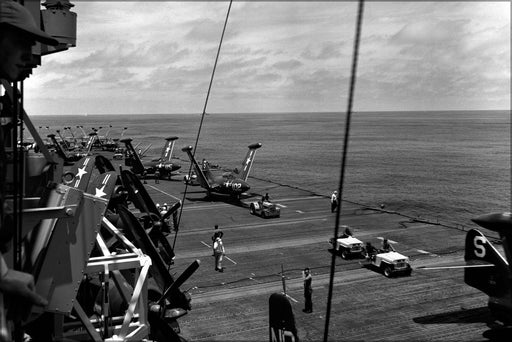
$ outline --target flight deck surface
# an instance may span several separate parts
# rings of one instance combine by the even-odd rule
[[[188,186],[175,245],[176,260],[171,273],[178,275],[197,258],[202,263],[194,275],[181,288],[191,288],[192,310],[179,320],[183,336],[191,341],[268,341],[268,302],[270,294],[283,291],[282,268],[284,272],[287,293],[292,304],[300,341],[320,341],[324,336],[331,257],[329,240],[334,234],[336,213],[331,213],[329,198],[304,190],[250,177],[251,188],[238,204],[225,196],[215,196],[216,200],[207,199],[199,186]],[[492,320],[487,305],[487,296],[463,282],[463,269],[420,271],[415,267],[463,260],[465,231],[452,227],[413,221],[406,217],[377,209],[369,209],[353,203],[343,202],[340,224],[349,225],[355,237],[379,247],[382,237],[388,238],[398,252],[409,257],[414,271],[411,276],[389,278],[364,266],[364,259],[344,260],[337,256],[330,318],[329,341],[373,341],[377,340],[400,341],[477,341],[493,339]],[[185,186],[179,174],[170,181],[148,179],[145,186],[155,203],[172,203],[183,198]],[[281,218],[266,219],[249,214],[249,203],[261,198],[266,192],[281,209]],[[215,271],[211,237],[216,223],[222,231],[226,255],[223,261],[224,273]],[[305,267],[310,267],[313,278],[313,313],[303,313],[304,301],[301,273]],[[172,246],[176,235],[172,233],[168,237]]]

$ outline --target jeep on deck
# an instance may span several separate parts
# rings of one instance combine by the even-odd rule
[[[258,201],[256,202],[252,202],[250,205],[250,212],[251,214],[260,216],[264,218],[276,217],[280,217],[280,208],[276,205],[273,203],[269,201]]]
[[[350,257],[364,257],[365,255],[363,246],[363,242],[358,239],[351,236],[345,236],[343,235],[336,239],[336,243],[332,237],[329,241],[335,253],[340,254],[343,259],[347,259]]]
[[[412,269],[409,263],[409,258],[395,251],[383,253],[378,253],[373,255],[369,257],[370,265],[372,266],[384,274],[388,278],[399,274],[406,275],[411,275]]]

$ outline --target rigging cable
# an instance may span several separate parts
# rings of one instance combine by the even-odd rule
[[[364,0],[359,0],[358,5],[358,12],[354,42],[354,47],[351,72],[350,85],[348,100],[343,148],[341,166],[339,186],[339,204],[337,209],[334,232],[334,239],[336,239],[338,235],[342,202],[342,194],[348,147],[350,127],[352,111],[353,97],[355,86],[356,75],[359,45],[361,30],[364,5]],[[327,342],[331,308],[331,304],[333,288],[334,275],[335,271],[336,253],[332,253],[330,272],[328,295],[324,335],[323,341]]]
[[[200,123],[197,134],[194,147],[192,153],[192,155],[195,159],[195,155],[205,115],[209,97],[211,90],[220,52],[226,28],[229,16],[232,3],[232,0],[230,0],[229,6],[227,12],[221,36],[215,60],[210,81],[204,105],[201,117]],[[179,229],[178,229],[181,219],[183,208],[182,204],[180,211],[177,222],[177,229],[175,234],[172,248],[174,250]],[[183,193],[182,203],[184,203],[187,192],[188,187],[188,183],[186,181],[184,195]],[[192,161],[189,167],[188,175],[192,174],[191,173],[192,167]]]

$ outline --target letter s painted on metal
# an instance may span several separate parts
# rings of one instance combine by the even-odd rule
[[[475,250],[474,251],[475,256],[479,257],[480,258],[484,258],[486,254],[486,251],[484,245],[486,243],[486,239],[484,237],[480,236],[475,236],[473,241],[474,243]]]

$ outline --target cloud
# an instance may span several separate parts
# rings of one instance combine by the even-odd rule
[[[300,55],[304,58],[312,60],[322,60],[340,57],[342,55],[341,50],[344,44],[337,42],[326,42],[319,45],[309,47]]]
[[[464,32],[464,25],[468,23],[468,20],[424,20],[405,24],[405,26],[391,38],[390,42],[400,44],[423,44],[430,45],[434,44],[451,43],[455,38],[459,37],[459,34]]]
[[[89,113],[93,112],[94,102],[121,113],[125,111],[141,112],[140,106],[152,113],[151,102],[155,103],[154,111],[197,111],[201,106],[208,87],[227,9],[227,2],[97,2],[85,1],[76,3],[79,24],[77,46],[68,51],[43,57],[43,66],[38,68],[26,83],[27,94],[38,101],[26,103],[47,112],[55,113],[55,108],[70,108],[64,98],[71,98],[83,104],[70,107],[75,111],[85,107]],[[458,108],[462,105],[486,107],[510,107],[510,3],[440,2],[367,2],[365,7],[356,86],[357,104],[363,110],[384,110],[395,107],[412,109],[416,107],[436,109]],[[351,64],[357,2],[233,2],[212,90],[212,104],[219,110],[255,111],[261,108],[316,110],[338,109],[346,97]]]
[[[303,63],[296,59],[290,59],[292,60],[281,61],[277,62],[272,65],[272,67],[277,69],[280,70],[291,70],[296,69],[303,65]]]
[[[215,21],[209,18],[197,20],[188,24],[191,28],[185,36],[186,39],[197,42],[205,42],[214,43],[219,41],[222,33],[223,22],[218,20]]]

